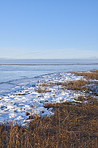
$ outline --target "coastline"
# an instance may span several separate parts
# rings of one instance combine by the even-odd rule
[[[19,97],[24,100],[24,96],[28,97],[27,96],[27,92],[30,98],[30,93],[36,96],[35,94],[40,94],[36,97],[35,105],[40,102],[41,106],[41,112],[40,117],[37,112],[37,107],[34,113],[34,106],[32,104],[33,112],[29,111],[30,110],[24,112],[27,117],[28,121],[26,126],[21,126],[13,122],[13,124],[8,121],[4,124],[0,126],[0,134],[1,132],[0,144],[6,146],[4,147],[10,146],[25,147],[23,146],[30,147],[52,147],[50,146],[57,147],[88,147],[97,148],[97,128],[98,120],[97,116],[98,94],[98,70],[93,71],[89,71],[68,73],[61,73],[57,74],[45,75],[36,84],[31,87],[33,88],[37,88],[32,91],[29,87],[29,94],[27,90],[25,91],[18,92],[15,94],[16,98]],[[47,102],[49,98],[47,96],[52,95],[51,99]],[[65,96],[69,98],[64,100]],[[48,111],[49,114],[44,113]],[[10,100],[7,97],[6,100]],[[45,117],[41,114],[45,114]],[[7,141],[4,139],[7,138]],[[28,103],[28,101],[24,103]],[[71,94],[68,96],[66,95]]]
[[[20,99],[24,96],[30,95],[31,92],[33,94],[39,94],[39,97],[34,97],[38,100],[35,101],[35,105],[40,103],[43,105],[39,106],[42,108],[40,116],[39,116],[37,112],[37,108],[36,107],[36,112],[34,112],[34,106],[32,106],[33,110],[33,112],[27,111],[25,113],[28,119],[28,124],[27,122],[26,126],[22,126],[16,123],[7,121],[8,122],[0,126],[0,131],[1,135],[0,140],[0,146],[6,147],[10,146],[11,147],[15,146],[18,147],[38,147],[42,148],[44,147],[48,148],[53,147],[72,147],[81,148],[85,146],[86,147],[97,148],[97,134],[98,128],[97,130],[98,120],[97,114],[98,102],[98,70],[93,71],[65,73],[46,75],[43,76],[43,79],[40,79],[36,84],[36,85],[31,86],[36,88],[36,89],[32,91],[33,90],[23,92],[25,91],[18,92],[14,95],[17,97],[21,96]],[[47,102],[47,96],[45,99],[46,94],[50,95],[53,94],[54,100],[53,98],[48,101],[50,102]],[[62,94],[62,96],[66,96],[70,94],[68,99],[62,100],[62,98],[64,98],[59,95]],[[44,115],[43,117],[44,112],[46,111],[49,113]],[[41,107],[43,106],[44,108]],[[39,102],[38,101],[39,98]]]
[[[87,89],[85,86],[89,84],[87,83],[93,83],[88,85],[91,90],[90,85],[93,87],[94,83],[97,83],[98,77],[96,74],[97,74],[98,70],[95,71],[87,72],[80,72],[60,73],[54,73],[52,74],[42,75],[37,81],[33,81],[28,83],[24,86],[20,87],[21,86],[16,87],[14,91],[13,89],[13,93],[6,95],[0,98],[0,111],[1,113],[0,118],[0,122],[3,123],[3,121],[8,121],[6,120],[12,121],[24,126],[27,123],[25,122],[29,122],[32,115],[32,120],[36,115],[39,116],[44,116],[49,115],[47,116],[53,115],[52,108],[48,110],[44,107],[47,104],[54,103],[73,102],[77,102],[76,98],[80,97],[78,96],[83,96],[87,95]],[[89,82],[91,81],[87,82],[88,80],[89,79],[95,79],[95,81]],[[97,89],[96,92],[97,93],[98,88],[95,89]],[[92,73],[94,74],[89,74]],[[17,89],[20,88],[22,89]],[[94,97],[94,92],[93,95]],[[28,114],[29,116],[26,115]],[[88,74],[88,78],[87,76]]]

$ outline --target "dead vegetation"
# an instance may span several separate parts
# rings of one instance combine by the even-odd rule
[[[66,87],[67,89],[76,90],[82,90],[80,91],[84,90],[88,90],[86,89],[88,88],[84,87],[87,83],[87,81],[85,81],[81,79],[81,80],[70,81],[66,83]]]
[[[41,93],[46,92],[50,91],[46,89],[50,86],[54,86],[58,85],[59,87],[59,85],[63,88],[69,89],[72,90],[82,90],[80,91],[85,90],[88,88],[84,87],[88,82],[82,79],[81,80],[69,81],[65,82],[61,82],[49,83],[45,84],[47,83],[43,83],[40,85],[38,86],[41,86],[38,90],[39,93],[43,92]]]
[[[73,102],[67,103],[63,103],[47,104],[46,107],[48,109],[52,107],[54,111],[54,115],[50,117],[35,117],[34,120],[29,123],[29,127],[20,127],[16,124],[15,126],[9,125],[4,125],[0,126],[0,147],[3,148],[15,148],[13,147],[20,148],[70,148],[82,148],[86,147],[91,148],[97,148],[98,146],[97,144],[98,140],[98,132],[98,119],[97,115],[98,111],[98,103],[96,99],[94,98],[89,97],[87,98],[88,102],[86,103],[76,103],[74,106]]]
[[[72,73],[79,76],[83,76],[87,79],[94,79],[98,80],[98,70],[93,71],[95,70],[89,72],[83,71],[85,72],[74,72]]]
[[[43,88],[38,88],[36,91],[39,93],[45,93],[50,92],[52,91],[46,88],[42,89]]]

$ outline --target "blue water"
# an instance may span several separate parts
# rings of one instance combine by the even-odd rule
[[[73,60],[72,59],[66,60],[39,60],[41,59],[37,60],[16,60],[0,59],[0,96],[4,95],[8,93],[12,90],[13,87],[16,87],[17,84],[22,81],[22,83],[26,81],[30,82],[29,81],[34,79],[34,77],[40,76],[46,74],[54,73],[65,72],[78,71],[82,71],[86,70],[86,71],[90,70],[94,70],[98,69],[98,59],[87,59],[79,60],[81,59]]]

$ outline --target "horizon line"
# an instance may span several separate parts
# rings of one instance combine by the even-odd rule
[[[98,57],[93,57],[95,58],[92,57],[90,58],[0,58],[0,60],[91,60],[98,59]]]

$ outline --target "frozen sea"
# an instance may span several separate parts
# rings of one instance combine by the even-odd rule
[[[44,108],[44,104],[47,103],[53,102],[53,103],[57,102],[74,101],[76,101],[73,99],[77,97],[82,94],[81,93],[77,93],[73,91],[65,89],[62,89],[62,86],[53,85],[46,88],[42,87],[42,85],[40,84],[47,83],[53,83],[64,82],[73,80],[77,80],[81,79],[81,76],[75,76],[69,72],[76,71],[87,71],[94,70],[98,69],[98,59],[92,60],[7,60],[1,59],[0,62],[0,123],[6,122],[7,120],[12,121],[14,121],[22,125],[25,125],[29,120],[29,116],[26,115],[26,112],[29,112],[29,115],[33,116],[36,114],[40,116],[41,115],[45,116],[46,115],[51,115],[53,114],[52,109],[48,110],[49,109]],[[43,92],[44,88],[46,91],[46,93]],[[42,92],[37,91],[40,89]]]
[[[24,59],[19,60],[1,59],[0,60],[0,98],[2,95],[6,95],[7,93],[11,93],[11,92],[19,83],[26,84],[24,83],[31,80],[35,80],[35,81],[43,75],[47,74],[63,72],[79,71],[83,71],[85,70],[89,71],[90,70],[94,70],[98,69],[98,59],[81,59],[83,60],[77,59],[78,60],[72,59],[65,59],[67,60],[61,59],[63,60],[58,59],[54,60],[55,59],[50,60],[46,59],[48,60],[33,60],[29,59],[23,60]]]

